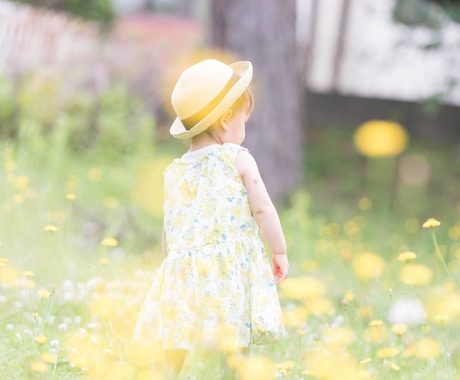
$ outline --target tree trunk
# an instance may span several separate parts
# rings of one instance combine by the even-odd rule
[[[302,179],[303,147],[303,135],[302,130],[305,84],[299,70],[300,66],[296,42],[296,0],[211,0],[212,15],[211,20],[211,42],[216,46],[235,55],[242,60],[251,60],[254,66],[253,88],[255,99],[255,109],[247,125],[245,143],[256,159],[269,192],[276,202],[280,200]]]

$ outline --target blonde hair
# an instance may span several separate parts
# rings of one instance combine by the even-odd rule
[[[233,104],[229,109],[236,113],[243,109],[243,108],[246,104],[248,107],[248,113],[251,113],[254,107],[254,98],[252,92],[248,89],[246,89],[242,94]]]

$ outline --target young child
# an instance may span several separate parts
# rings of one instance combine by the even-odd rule
[[[240,146],[245,137],[245,124],[253,108],[253,97],[248,88],[252,78],[252,63],[244,61],[227,65],[217,60],[208,59],[190,67],[179,77],[172,94],[172,104],[177,116],[169,131],[173,137],[180,139],[191,139],[190,149],[180,158],[175,159],[164,172],[165,184],[163,247],[164,259],[148,293],[135,330],[135,341],[157,342],[163,349],[175,376],[180,372],[187,353],[201,347],[220,347],[231,345],[233,349],[245,350],[252,344],[264,344],[272,342],[284,334],[281,311],[276,285],[287,277],[289,267],[286,244],[277,212],[268,194],[254,159],[246,149]],[[259,229],[272,254],[272,267],[259,236]]]

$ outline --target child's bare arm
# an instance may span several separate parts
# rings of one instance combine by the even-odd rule
[[[256,162],[250,153],[246,151],[242,151],[238,156],[236,160],[235,165],[248,193],[250,207],[264,239],[268,245],[274,256],[283,255],[287,255],[287,247],[278,214],[268,193],[259,172]],[[287,256],[282,258],[273,257],[274,271],[275,276],[278,282],[285,278],[287,275],[289,267]]]

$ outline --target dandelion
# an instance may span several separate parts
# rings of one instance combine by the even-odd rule
[[[359,199],[358,206],[360,209],[364,211],[369,210],[372,206],[372,201],[370,198],[366,197],[363,197]]]
[[[388,315],[389,321],[393,324],[404,324],[408,326],[415,326],[419,325],[424,322],[425,316],[425,310],[423,304],[417,299],[405,298],[401,298],[396,301],[390,308]]]
[[[43,352],[41,355],[41,360],[42,358],[43,362],[51,364],[55,363],[57,358],[56,357],[54,354],[47,352]]]
[[[371,362],[372,360],[372,358],[368,357],[360,361],[361,366],[362,365],[365,365]]]
[[[402,323],[400,323],[392,325],[391,330],[393,333],[399,336],[401,336],[406,333],[408,329],[407,325],[406,325]]]
[[[325,289],[323,283],[319,280],[315,278],[311,277],[303,276],[305,277],[289,278],[281,283],[280,288],[284,296],[291,299],[299,300],[303,300],[312,298],[321,297],[325,293]]]
[[[382,327],[374,328],[369,328],[368,326],[364,332],[364,338],[369,342],[380,342],[384,341],[387,337],[387,332],[384,326],[380,326]]]
[[[417,264],[408,264],[401,270],[400,275],[400,279],[404,284],[411,285],[426,285],[430,283],[432,279],[433,275],[433,271],[428,267],[421,264]]]
[[[322,338],[325,343],[329,346],[342,347],[348,346],[354,342],[356,338],[354,333],[351,329],[344,327],[340,328],[329,328],[325,329],[322,333]]]
[[[51,296],[50,292],[45,289],[40,289],[37,294],[42,298],[49,298]]]
[[[378,350],[377,352],[377,356],[381,358],[388,358],[396,356],[400,353],[400,350],[396,347],[386,347],[388,348],[383,348]]]
[[[453,286],[457,289],[459,289],[459,288],[454,278],[450,272],[445,261],[442,253],[439,247],[434,229],[436,227],[440,226],[441,222],[434,218],[428,218],[424,223],[422,227],[425,228],[431,228],[432,237],[436,252],[441,263],[443,267]]]
[[[285,325],[289,327],[298,327],[302,326],[305,322],[310,313],[305,307],[295,307],[297,308],[283,310],[283,317]]]
[[[23,271],[23,276],[26,277],[33,277],[34,275],[35,274],[31,271]]]
[[[404,151],[408,143],[408,135],[404,128],[399,124],[394,122],[383,120],[371,120],[359,126],[354,134],[354,142],[357,150],[363,155],[369,157],[386,157],[395,156]]]
[[[102,240],[102,245],[103,245],[107,247],[116,247],[118,244],[118,240],[114,238],[110,237],[107,237]]]
[[[34,372],[38,372],[42,373],[47,371],[49,367],[47,364],[42,361],[33,361],[30,366],[31,370]]]
[[[49,224],[44,227],[44,231],[47,232],[52,233],[57,232],[58,228],[54,225]]]
[[[400,370],[400,367],[393,362],[392,361],[388,361],[388,363],[389,367],[397,372],[401,371]]]
[[[89,180],[93,182],[97,182],[101,181],[103,174],[102,170],[101,169],[97,167],[94,167],[89,169],[87,175]]]
[[[108,258],[100,258],[99,261],[100,264],[105,265],[109,264],[110,263],[110,259]]]
[[[73,193],[68,193],[67,195],[66,193],[66,198],[67,200],[71,200],[71,201],[76,199],[76,195]]]
[[[238,373],[241,380],[274,380],[276,377],[276,368],[274,364],[268,357],[262,356],[251,356],[242,358],[241,363],[236,369]]]
[[[402,262],[406,262],[412,260],[414,260],[417,256],[415,252],[409,251],[403,251],[405,252],[401,252],[398,256],[398,260]]]
[[[441,225],[441,222],[438,220],[434,218],[429,218],[423,223],[422,228],[432,228],[437,227]]]
[[[439,314],[435,315],[435,321],[441,324],[445,324],[449,320],[449,316],[445,314]]]
[[[345,293],[345,294],[342,301],[345,304],[347,304],[354,301],[355,300],[355,296],[353,292],[351,290],[347,290]]]
[[[48,339],[45,335],[39,334],[41,335],[38,335],[35,339],[36,342],[40,344],[45,344],[48,340]]]
[[[385,264],[384,260],[378,255],[374,253],[369,252],[361,254],[354,258],[352,263],[352,267],[357,277],[362,279],[367,280],[380,277],[384,273]]]
[[[441,346],[439,342],[434,339],[430,338],[424,338],[418,342],[415,346],[415,356],[416,356],[422,359],[434,359],[438,357],[441,353]]]

